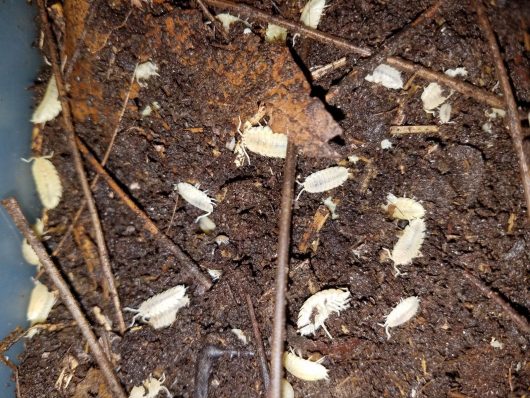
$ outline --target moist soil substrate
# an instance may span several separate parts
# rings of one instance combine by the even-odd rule
[[[100,178],[93,190],[122,306],[136,309],[144,300],[180,283],[187,285],[191,304],[179,311],[172,326],[157,330],[139,321],[121,337],[118,333],[112,305],[104,290],[90,218],[86,211],[55,259],[116,366],[117,375],[127,391],[152,375],[165,378],[164,384],[175,397],[193,397],[196,364],[201,350],[207,343],[238,350],[256,350],[245,295],[251,296],[266,349],[270,355],[276,253],[283,161],[249,152],[250,162],[236,168],[231,143],[240,139],[237,129],[240,116],[244,122],[256,112],[264,92],[282,78],[268,72],[286,52],[308,77],[313,69],[346,56],[346,64],[312,83],[308,94],[325,101],[328,110],[343,129],[343,134],[329,143],[339,159],[298,156],[297,177],[301,181],[310,173],[339,164],[350,168],[351,178],[338,188],[322,193],[303,193],[293,207],[292,246],[287,299],[287,348],[321,362],[329,371],[329,381],[307,382],[286,374],[298,397],[520,397],[528,393],[530,375],[526,352],[528,339],[503,309],[463,277],[464,269],[478,278],[524,316],[529,316],[528,274],[530,237],[518,164],[504,117],[487,118],[492,108],[455,92],[446,102],[452,105],[451,122],[441,125],[437,115],[424,112],[420,95],[430,82],[403,72],[406,89],[396,91],[361,79],[354,85],[348,75],[360,58],[332,46],[288,35],[288,45],[263,41],[266,24],[254,21],[233,24],[226,42],[193,3],[145,2],[142,10],[121,1],[95,1],[78,41],[62,40],[60,17],[51,21],[65,54],[77,47],[66,69],[76,133],[101,161],[114,131],[118,132],[106,168],[147,215],[205,271],[212,268],[223,273],[206,294],[197,295],[197,283]],[[21,397],[109,397],[96,365],[67,309],[58,301],[46,322],[64,325],[57,330],[43,331],[27,341],[19,371]],[[428,21],[403,38],[397,55],[440,72],[463,66],[468,73],[463,80],[500,95],[493,59],[471,5],[450,0]],[[374,49],[406,26],[431,4],[427,1],[387,2],[334,0],[327,7],[318,29],[349,39],[357,45]],[[488,14],[498,38],[519,104],[530,103],[529,56],[529,7],[524,1],[488,1]],[[44,242],[50,253],[56,248],[83,199],[60,116],[42,128],[38,153],[52,155],[65,189],[58,208],[49,211]],[[400,269],[405,274],[395,278],[392,262],[383,248],[392,249],[406,223],[392,220],[381,207],[389,193],[418,199],[425,208],[427,229],[420,256]],[[222,357],[215,363],[209,383],[209,397],[248,397],[265,396],[257,356],[236,358]],[[325,321],[332,340],[320,328],[314,336],[300,336],[296,330],[298,311],[308,296],[327,288],[347,288],[351,293],[351,307]],[[206,235],[194,221],[202,212],[178,197],[173,185],[179,182],[197,183],[218,201],[211,218],[218,227]],[[380,324],[400,299],[412,296],[420,297],[420,311],[411,321],[391,330],[389,340]],[[297,21],[302,2],[264,2],[247,3],[268,13]],[[329,217],[319,231],[312,231],[304,248],[301,243],[317,212],[328,212],[321,204],[329,195],[336,201],[338,218]],[[130,80],[136,65],[147,60],[159,66],[158,74],[140,85]],[[395,125],[439,125],[439,132],[390,136],[390,126]],[[93,314],[96,305],[113,321],[113,331],[106,331]],[[44,71],[36,91],[39,97],[51,72]],[[250,340],[246,346],[230,330],[241,329]],[[130,86],[130,96],[120,121],[121,108]],[[85,164],[89,180],[95,177],[92,167]],[[392,142],[390,149],[380,147],[384,138]],[[71,381],[56,382],[63,371]],[[218,245],[220,235],[227,236],[230,242]],[[140,114],[149,104],[153,110],[148,116]],[[346,160],[354,154],[361,159],[354,163]],[[127,324],[135,314],[124,312]],[[51,285],[44,274],[40,280]]]

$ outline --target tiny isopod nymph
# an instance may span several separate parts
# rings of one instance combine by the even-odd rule
[[[190,301],[186,294],[186,287],[183,285],[177,285],[145,301],[136,309],[126,307],[123,309],[137,314],[132,319],[131,327],[135,323],[138,318],[147,323],[151,326],[156,329],[164,328],[169,326],[175,321],[177,312],[182,308],[188,305]]]
[[[401,265],[407,265],[411,263],[413,259],[421,255],[420,250],[424,240],[426,228],[425,223],[422,219],[413,219],[404,230],[403,233],[394,246],[391,254],[388,249],[384,249],[389,253],[390,258],[394,264],[395,276],[401,275],[400,271],[397,267]]]
[[[326,379],[328,379],[328,369],[324,367],[321,363],[304,359],[291,352],[284,352],[283,357],[283,363],[286,370],[294,376],[302,380],[309,381],[316,381]]]
[[[349,173],[347,168],[340,166],[336,166],[334,167],[330,167],[326,169],[315,172],[308,176],[303,183],[298,183],[304,187],[299,193],[296,199],[297,201],[302,193],[302,192],[306,191],[310,193],[318,193],[328,191],[341,185],[349,178]]]
[[[192,185],[187,183],[179,183],[175,184],[175,188],[179,194],[186,201],[195,207],[206,212],[206,213],[198,217],[194,222],[198,222],[201,218],[209,216],[213,212],[213,208],[215,200],[211,198],[204,192]]]
[[[37,192],[43,206],[47,209],[54,209],[59,204],[63,191],[62,184],[57,171],[52,162],[48,158],[52,156],[47,156],[43,157],[35,157],[25,161],[29,162],[33,161],[32,168],[32,172]]]
[[[419,310],[419,306],[420,302],[419,298],[415,296],[411,296],[401,301],[385,318],[385,323],[381,326],[384,326],[387,337],[389,340],[391,336],[389,332],[389,328],[396,327],[403,324],[407,322],[415,316]]]

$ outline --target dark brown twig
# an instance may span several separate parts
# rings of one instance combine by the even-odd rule
[[[223,348],[213,345],[208,345],[203,348],[199,354],[199,357],[197,361],[195,383],[194,394],[194,398],[207,398],[208,394],[209,380],[213,366],[219,357],[227,356],[231,359],[235,357],[239,358],[243,356],[245,357],[254,356],[253,352],[247,351],[242,351]]]
[[[497,293],[483,283],[481,280],[474,276],[466,270],[463,270],[464,277],[467,279],[481,291],[483,295],[496,302],[509,316],[520,328],[525,333],[530,333],[530,324],[528,320],[523,316],[518,313],[508,302]]]
[[[57,50],[49,22],[44,0],[38,0],[39,10],[42,25],[48,45],[48,49],[60,99],[64,124],[77,175],[83,191],[84,196],[88,206],[96,237],[96,241],[99,255],[103,271],[113,303],[117,321],[121,333],[125,332],[126,328],[124,321],[119,298],[115,284],[105,240],[103,235],[101,223],[84,169],[79,151],[78,151],[75,140],[75,131],[71,114],[70,105],[67,99],[66,91],[60,67],[58,61]]]
[[[386,60],[387,63],[405,72],[412,73],[416,73],[417,76],[427,80],[435,81],[444,85],[456,91],[465,96],[470,97],[482,103],[498,108],[504,108],[504,104],[503,99],[490,92],[458,79],[449,76],[443,73],[439,72],[433,70],[403,59],[398,57],[388,57]]]
[[[530,171],[527,156],[523,147],[523,134],[516,102],[512,90],[510,82],[498,44],[485,10],[481,0],[474,0],[479,23],[486,37],[491,52],[493,57],[497,74],[504,97],[506,106],[508,123],[512,141],[519,163],[520,170],[524,191],[527,209],[527,216],[530,221]]]
[[[305,38],[311,38],[327,44],[331,44],[342,49],[356,54],[362,57],[367,57],[371,55],[371,50],[351,44],[351,40],[344,39],[340,37],[313,29],[299,23],[294,22],[281,18],[270,15],[258,9],[246,5],[234,3],[226,0],[203,0],[203,2],[211,6],[218,7],[222,9],[230,9],[236,14],[245,18],[256,19],[266,23],[271,23],[282,27],[294,34],[298,34]]]
[[[182,249],[165,235],[147,215],[144,211],[142,211],[112,177],[108,173],[96,159],[89,150],[77,136],[76,142],[79,149],[83,155],[92,167],[105,181],[113,191],[117,194],[121,201],[143,221],[143,227],[155,237],[166,248],[171,251],[180,263],[185,267],[185,271],[194,278],[199,284],[197,291],[198,294],[202,294],[211,288],[212,284],[211,279],[205,276],[194,262],[188,255],[184,253]]]
[[[129,88],[122,104],[122,106],[108,145],[100,165],[105,166],[111,154],[119,129],[130,95],[134,80],[135,73],[138,63],[136,63],[129,82]],[[83,200],[72,221],[69,227],[54,250],[52,256],[57,256],[60,252],[65,241],[69,238],[79,219],[86,207],[87,201]],[[91,191],[95,187],[99,179],[99,175],[96,175],[90,185]]]
[[[269,387],[270,381],[269,371],[262,337],[260,331],[258,323],[256,317],[252,300],[249,294],[246,294],[246,298],[247,306],[252,325],[255,343],[257,350],[259,363],[263,381],[265,391],[267,391]]]
[[[24,216],[16,199],[12,198],[8,198],[1,202],[4,207],[12,218],[16,226],[27,240],[35,252],[44,269],[59,292],[61,300],[77,323],[81,332],[86,340],[95,360],[99,366],[113,396],[120,398],[125,398],[127,397],[115,373],[112,365],[105,355],[97,341],[97,339],[81,309],[78,302],[71,292],[68,285],[57,268],[48,255],[45,248],[36,236]]]
[[[296,148],[294,144],[289,141],[288,145],[284,170],[279,221],[279,230],[278,249],[276,266],[275,295],[275,304],[273,322],[273,329],[271,349],[271,381],[268,393],[268,398],[281,398],[281,381],[283,373],[283,366],[282,361],[284,349],[285,331],[285,314],[287,282],[288,278],[291,234],[292,206],[294,194],[294,185],[296,169]]]

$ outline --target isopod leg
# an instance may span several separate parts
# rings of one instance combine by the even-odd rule
[[[201,219],[210,215],[211,214],[213,213],[211,212],[207,212],[209,213],[206,213],[198,217],[195,221],[195,223],[199,222],[200,220]]]
[[[333,340],[333,338],[331,334],[329,332],[326,326],[324,325],[326,324],[322,324],[322,327],[325,332],[330,339]]]
[[[385,332],[387,336],[387,340],[388,340],[392,337],[391,336],[389,332],[389,326],[386,326],[385,328]]]
[[[303,188],[298,194],[295,200],[295,201],[299,201],[298,200],[301,195],[305,190],[305,188]]]

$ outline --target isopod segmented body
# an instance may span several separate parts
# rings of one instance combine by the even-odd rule
[[[204,192],[192,185],[187,183],[179,183],[175,184],[175,188],[182,198],[189,203],[195,207],[196,207],[208,213],[199,216],[195,221],[198,222],[201,218],[206,217],[212,213],[215,200],[211,198]]]
[[[131,324],[132,327],[138,318],[152,326],[153,328],[158,329],[169,326],[175,321],[177,312],[182,308],[188,305],[190,301],[186,294],[186,287],[183,285],[178,285],[152,297],[141,304],[138,309],[124,308],[124,310],[136,313]]]
[[[300,357],[293,353],[289,352],[284,352],[283,357],[283,365],[288,372],[299,379],[307,381],[315,381],[324,379],[328,379],[328,369],[318,362],[311,361]]]
[[[36,187],[36,189],[42,204],[47,209],[54,209],[59,203],[63,192],[63,188],[57,171],[54,165],[49,159],[52,156],[46,156],[42,157],[35,157],[24,161],[29,162],[33,161],[32,172]]]
[[[394,263],[395,274],[396,276],[401,275],[401,273],[397,266],[402,265],[407,265],[411,263],[413,259],[421,255],[420,250],[425,237],[426,226],[423,219],[413,219],[404,230],[402,235],[398,240],[389,256]]]
[[[395,307],[392,310],[385,318],[386,318],[384,325],[386,334],[389,340],[391,336],[389,332],[389,328],[396,327],[407,322],[415,316],[419,309],[420,299],[414,295],[403,300]]]
[[[315,172],[308,176],[303,183],[298,183],[304,187],[299,193],[296,199],[297,200],[304,191],[311,193],[318,193],[328,191],[341,185],[349,178],[349,173],[347,168],[340,166],[333,167],[330,167],[326,169]]]
[[[250,165],[250,160],[246,151],[247,150],[260,155],[269,157],[280,158],[285,158],[287,149],[287,135],[273,132],[269,126],[250,126],[250,124],[246,123],[246,127],[241,134],[242,136],[240,145],[241,149],[246,156]]]

